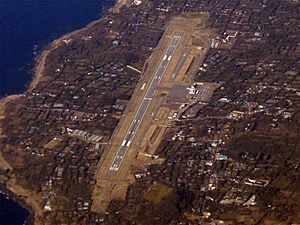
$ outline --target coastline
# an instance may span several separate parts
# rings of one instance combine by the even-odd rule
[[[24,225],[29,225],[34,224],[34,218],[33,209],[27,204],[22,200],[15,194],[0,183],[0,194],[4,196],[10,200],[13,201],[27,211],[29,214],[27,218],[24,223]]]
[[[26,223],[43,224],[42,216],[44,211],[43,208],[43,200],[41,196],[37,193],[29,189],[25,189],[22,185],[17,183],[16,177],[12,174],[10,172],[13,168],[5,159],[2,155],[0,150],[0,168],[4,171],[10,171],[5,175],[0,175],[0,190],[5,193],[9,193],[9,196],[17,202],[29,212],[30,214]],[[44,72],[48,55],[54,50],[64,44],[65,39],[68,39],[77,34],[83,32],[101,21],[105,18],[105,10],[100,18],[89,23],[84,27],[73,31],[51,41],[41,52],[35,59],[34,66],[32,74],[32,79],[27,89],[24,93],[16,95],[9,95],[0,99],[0,141],[5,135],[1,128],[1,124],[4,119],[5,121],[6,113],[6,108],[8,103],[16,101],[31,91],[42,81],[46,81],[48,79],[44,76]],[[115,4],[107,10],[110,12],[117,13],[121,10],[120,9],[126,6],[130,0],[116,0]]]
[[[98,19],[91,22],[84,27],[77,30],[75,30],[64,35],[58,38],[53,40],[48,48],[47,47],[41,51],[41,54],[36,57],[35,61],[35,65],[33,71],[34,76],[30,84],[28,89],[25,93],[29,91],[34,89],[38,83],[46,79],[43,75],[46,60],[49,54],[54,50],[64,44],[64,40],[67,39],[71,38],[72,36],[84,31],[88,29],[98,23],[105,18],[104,15]],[[111,8],[108,10],[114,13],[118,13],[120,9],[126,6],[130,0],[116,0],[116,1],[115,5]]]

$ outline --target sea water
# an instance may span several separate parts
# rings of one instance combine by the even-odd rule
[[[52,40],[64,34],[83,27],[93,20],[100,18],[103,6],[113,6],[114,0],[0,0],[0,94],[0,98],[8,95],[21,93],[25,91],[33,78],[29,71],[33,68],[35,53]],[[23,224],[27,219],[29,212],[7,196],[0,192],[0,225],[14,225]]]

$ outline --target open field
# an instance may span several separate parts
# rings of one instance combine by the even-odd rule
[[[157,184],[159,183],[151,185],[146,191],[145,191],[143,196],[146,200],[154,202],[158,202],[168,195],[168,194],[172,192],[173,189],[168,187],[168,186],[161,184]]]

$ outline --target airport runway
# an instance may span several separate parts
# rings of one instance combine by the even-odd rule
[[[174,54],[180,41],[184,34],[184,32],[175,32],[173,35],[171,40],[167,48],[164,53],[164,55],[156,72],[143,98],[127,132],[119,148],[117,153],[114,158],[112,163],[107,172],[107,176],[112,176],[116,175],[125,157],[130,146],[141,123],[145,115],[153,97],[157,89]]]

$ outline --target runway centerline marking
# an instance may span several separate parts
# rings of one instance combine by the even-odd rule
[[[156,90],[160,83],[166,71],[173,56],[177,49],[178,45],[184,34],[184,32],[175,32],[169,44],[164,53],[160,63],[156,71],[138,108],[132,121],[130,126],[125,135],[123,141],[118,150],[115,156],[107,173],[111,171],[117,172],[119,169],[125,157],[138,129],[147,111],[152,99],[156,92]]]

